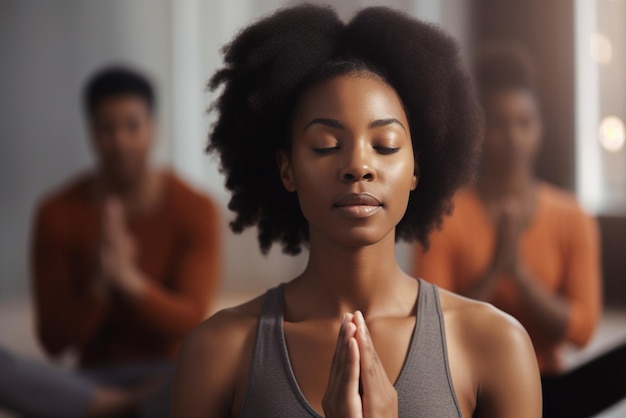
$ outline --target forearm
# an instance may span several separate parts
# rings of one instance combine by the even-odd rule
[[[544,335],[547,340],[558,342],[564,338],[568,324],[570,315],[570,307],[568,301],[560,295],[553,294],[547,291],[536,278],[534,278],[526,269],[515,273],[515,281],[520,292],[522,302],[526,305],[526,311],[530,313],[536,326]]]
[[[207,313],[209,292],[187,293],[178,293],[174,290],[166,288],[139,270],[135,270],[131,273],[136,277],[132,280],[134,284],[123,289],[122,292],[144,323],[148,327],[158,334],[164,336],[177,338],[183,336],[204,319]]]

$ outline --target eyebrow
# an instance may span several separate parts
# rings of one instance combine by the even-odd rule
[[[306,131],[309,127],[313,125],[318,124],[341,130],[346,130],[345,126],[339,121],[335,119],[327,118],[314,118],[305,126],[304,131]],[[394,118],[387,118],[373,121],[368,125],[368,129],[373,129],[385,126],[392,124],[398,124],[406,133],[406,128],[398,119]]]
[[[393,118],[388,118],[386,119],[382,119],[376,120],[370,123],[368,126],[369,129],[372,129],[385,126],[392,124],[398,124],[406,133],[406,129],[404,125],[397,119]]]

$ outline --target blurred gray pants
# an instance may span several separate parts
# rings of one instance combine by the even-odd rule
[[[96,386],[128,388],[149,380],[162,380],[163,384],[159,386],[139,404],[133,417],[150,418],[169,417],[172,381],[174,366],[169,360],[143,362],[74,371],[67,370],[44,363],[20,358],[0,348],[0,407],[24,417],[44,417],[49,418],[84,417],[88,411]]]

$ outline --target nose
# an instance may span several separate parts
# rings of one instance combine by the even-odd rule
[[[339,172],[340,180],[345,182],[368,181],[373,181],[376,176],[370,160],[369,161],[367,150],[363,149],[359,147],[355,147],[355,149],[348,153],[344,165]]]
[[[121,152],[126,149],[128,145],[132,143],[132,137],[128,130],[121,127],[114,127],[110,133],[109,140],[109,144],[111,148],[118,152]]]

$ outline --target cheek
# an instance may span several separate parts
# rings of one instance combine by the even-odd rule
[[[332,169],[328,163],[320,162],[316,164],[299,164],[297,156],[293,156],[292,163],[293,184],[294,184],[301,210],[306,219],[309,220],[311,214],[317,210],[316,208],[326,207],[333,203],[327,203],[325,199],[328,194],[328,185],[332,182],[331,175]]]
[[[127,149],[133,153],[139,156],[143,156],[144,154],[148,153],[151,147],[153,139],[151,132],[147,129],[141,129],[136,132],[132,133],[129,137],[129,143]]]
[[[406,211],[411,192],[416,184],[414,179],[415,173],[415,167],[414,163],[411,159],[410,161],[405,161],[395,164],[384,171],[384,176],[383,180],[387,187],[387,195],[386,197],[388,209],[391,211],[396,222],[400,220]]]
[[[389,179],[390,182],[394,185],[393,187],[401,190],[406,188],[410,189],[414,180],[415,170],[415,164],[412,158],[406,158],[402,160],[394,162],[393,164],[386,165],[380,168],[380,173]]]

